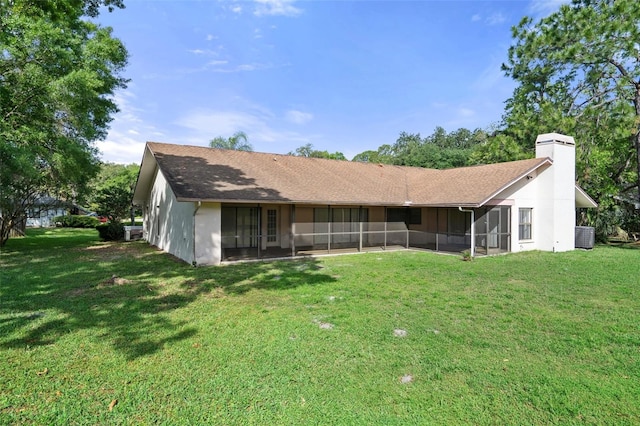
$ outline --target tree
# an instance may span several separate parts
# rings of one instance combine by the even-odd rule
[[[354,156],[352,161],[382,164],[393,164],[392,152],[392,148],[389,144],[384,144],[379,147],[376,151],[371,150],[365,151]]]
[[[215,138],[210,141],[210,147],[214,148],[231,150],[246,151],[253,151],[252,145],[248,142],[248,138],[245,132],[239,131],[227,139],[220,136]]]
[[[571,5],[562,5],[558,11],[536,22],[527,16],[513,30],[514,43],[509,50],[508,63],[503,65],[503,70],[519,84],[512,97],[507,103],[505,136],[511,137],[520,144],[528,144],[532,151],[536,134],[554,131],[574,135],[579,143],[577,150],[578,181],[602,204],[596,214],[626,208],[633,218],[633,202],[640,207],[640,44],[640,3],[635,0],[574,0]]]
[[[331,153],[325,150],[325,151],[314,150],[312,144],[309,143],[300,147],[299,147],[294,151],[287,153],[289,155],[312,158],[319,158],[339,160],[347,160],[343,153],[339,152]]]
[[[91,204],[91,208],[95,210],[100,216],[105,216],[112,222],[119,222],[129,216],[133,194],[139,170],[139,166],[136,164],[125,165],[106,163],[102,167],[95,184],[95,191]]]
[[[119,75],[127,63],[127,52],[122,43],[111,35],[111,29],[100,27],[83,16],[97,16],[100,6],[123,7],[121,0],[37,0],[1,1],[0,16],[0,141],[0,246],[5,244],[11,230],[23,221],[27,211],[44,195],[75,202],[86,193],[86,185],[98,170],[97,151],[92,143],[106,136],[108,125],[117,109],[112,96],[116,89],[126,87],[126,80]]]
[[[432,135],[423,138],[419,134],[410,134],[402,132],[391,149],[391,164],[428,168],[445,169],[469,165],[470,156],[475,146],[485,141],[486,133],[479,129],[472,131],[462,128],[448,134],[442,127],[436,127]]]
[[[484,142],[476,146],[470,155],[469,160],[469,165],[486,164],[490,164],[509,161],[519,160],[531,157],[513,138],[503,134],[498,134],[489,138]]]

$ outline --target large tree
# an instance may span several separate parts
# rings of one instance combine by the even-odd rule
[[[513,139],[523,146],[528,145],[532,150],[536,134],[556,131],[576,136],[577,141],[578,179],[601,204],[600,211],[624,208],[633,211],[640,201],[640,3],[636,0],[575,0],[569,5],[562,5],[557,12],[537,21],[527,16],[513,30],[514,43],[509,50],[508,62],[502,67],[518,84],[513,96],[507,103],[504,137]]]
[[[44,194],[74,202],[82,194],[91,178],[97,173],[99,164],[94,142],[106,136],[108,125],[117,109],[112,96],[117,88],[125,88],[126,82],[120,75],[127,62],[127,52],[122,43],[112,36],[110,28],[102,28],[87,18],[98,14],[100,6],[123,7],[121,0],[0,0],[0,246],[5,243],[12,228],[21,223],[27,210]]]

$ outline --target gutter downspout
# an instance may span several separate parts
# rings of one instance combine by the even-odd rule
[[[192,266],[196,267],[197,266],[196,259],[196,217],[197,213],[201,206],[202,202],[198,201],[196,205],[196,207],[193,214],[193,232],[194,236],[193,241],[193,257]]]
[[[471,230],[470,228],[471,236],[471,240],[470,255],[472,258],[475,257],[475,214],[474,210],[470,210],[464,209],[460,206],[458,208],[460,212],[464,212],[471,213]]]

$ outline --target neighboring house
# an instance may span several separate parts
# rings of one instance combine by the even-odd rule
[[[535,159],[444,170],[342,161],[148,142],[146,146],[132,203],[143,208],[144,238],[150,243],[191,264],[217,264],[226,261],[400,248],[414,248],[458,252],[467,249],[476,255],[529,250],[565,251],[574,249],[576,207],[595,207],[596,203],[575,184],[575,143],[573,138],[558,134],[547,134],[537,137]]]
[[[37,199],[32,207],[27,210],[26,227],[49,227],[56,226],[52,219],[59,216],[67,215],[68,204],[62,201],[49,196],[42,196]]]

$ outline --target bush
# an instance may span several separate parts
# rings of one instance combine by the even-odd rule
[[[73,228],[93,228],[100,224],[98,218],[92,216],[78,215],[66,215],[64,216],[58,216],[53,219],[53,221],[57,226]]]
[[[124,239],[125,232],[123,224],[118,222],[107,222],[109,223],[97,225],[95,228],[98,230],[101,239],[105,241],[116,241]]]

